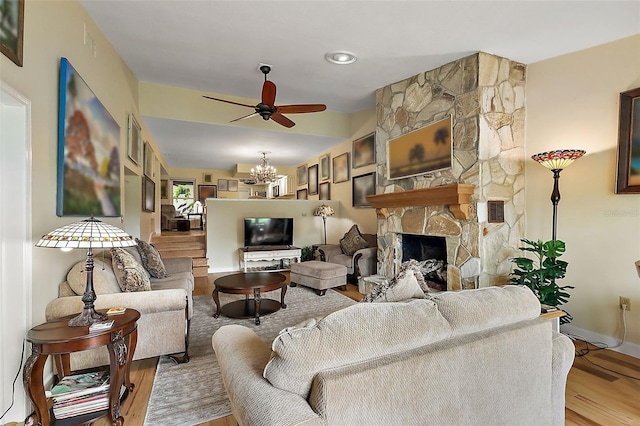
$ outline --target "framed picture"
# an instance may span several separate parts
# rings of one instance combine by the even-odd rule
[[[330,183],[328,182],[324,182],[319,184],[319,200],[330,200]]]
[[[143,179],[142,196],[143,194],[143,203],[142,210],[148,212],[155,212],[155,184],[153,180],[147,176],[144,176]]]
[[[24,8],[25,0],[0,0],[0,10],[2,10],[2,31],[0,31],[0,51],[11,60],[19,67],[23,67],[24,19]]]
[[[213,182],[213,175],[210,173],[203,173],[203,182],[206,184],[212,184]]]
[[[616,183],[616,193],[640,193],[640,87],[632,90],[624,92],[620,94],[619,136],[618,146],[617,176]]]
[[[238,180],[228,180],[228,191],[233,192],[238,192]]]
[[[307,168],[306,164],[297,168],[297,182],[298,186],[301,186],[307,184]]]
[[[353,169],[376,163],[375,150],[375,133],[372,133],[362,138],[358,139],[353,142],[352,163]]]
[[[135,118],[133,114],[130,114],[128,126],[129,126],[128,132],[127,155],[135,164],[139,165],[140,161],[142,145],[141,138],[141,127]]]
[[[160,194],[161,200],[168,200],[169,198],[169,180],[165,179],[162,179],[161,182]]]
[[[66,58],[61,58],[60,65],[58,144],[57,197],[56,212],[58,216],[74,215],[83,216],[101,216],[116,217],[121,215],[121,201],[120,129],[117,123]]]
[[[450,168],[452,163],[452,121],[450,116],[429,125],[396,138],[387,142],[387,179],[399,179]]]
[[[297,199],[300,200],[307,200],[308,198],[307,189],[299,189],[301,190],[297,190]]]
[[[218,179],[218,190],[221,191],[229,191],[229,181],[226,179]]]
[[[217,198],[217,186],[215,185],[208,185],[204,184],[206,185],[198,185],[198,200],[203,204],[205,203],[206,199],[211,198]]]
[[[327,154],[320,157],[319,166],[320,164],[320,180],[322,181],[329,180],[330,178],[330,158],[329,154]]]
[[[318,164],[314,164],[308,168],[308,195],[318,195]]]
[[[154,177],[154,161],[155,159],[153,151],[149,142],[144,142],[144,174],[152,178]]]
[[[345,153],[333,158],[333,183],[337,183],[344,182],[349,180],[349,153],[345,151]]]
[[[352,203],[353,207],[369,207],[371,206],[366,197],[375,194],[376,173],[374,172],[369,173],[354,177],[352,181]]]

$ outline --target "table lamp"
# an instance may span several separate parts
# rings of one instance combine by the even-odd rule
[[[83,312],[69,321],[69,326],[87,326],[106,319],[108,315],[95,311],[94,304],[96,296],[93,286],[93,248],[129,247],[136,245],[135,239],[121,229],[92,218],[57,228],[42,237],[36,245],[37,247],[58,248],[63,250],[80,249],[87,249],[86,266],[87,279],[85,291],[82,298],[84,305]]]
[[[554,184],[553,190],[551,196],[551,201],[553,205],[553,218],[552,239],[556,241],[557,223],[557,207],[560,200],[559,183],[560,172],[576,160],[582,157],[587,152],[583,150],[567,149],[540,153],[532,156],[531,158],[553,172]]]
[[[323,218],[324,238],[324,243],[326,246],[326,218],[330,216],[333,216],[335,212],[330,206],[323,204],[315,209],[314,214],[314,216],[320,216]]]

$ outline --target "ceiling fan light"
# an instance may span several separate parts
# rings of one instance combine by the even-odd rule
[[[325,54],[325,59],[329,62],[334,64],[345,65],[354,63],[357,59],[356,55],[352,53],[345,51],[336,51]]]

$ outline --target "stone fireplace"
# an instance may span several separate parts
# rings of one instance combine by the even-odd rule
[[[402,239],[405,234],[438,237],[445,241],[447,290],[506,284],[511,268],[510,258],[517,254],[524,229],[524,171],[525,65],[481,52],[376,90],[377,113],[376,152],[378,165],[376,195],[368,197],[378,216],[378,274],[393,277],[403,259]],[[452,167],[444,170],[395,180],[387,180],[387,141],[447,117],[452,117]],[[490,223],[487,217],[487,201],[504,201],[504,222]]]

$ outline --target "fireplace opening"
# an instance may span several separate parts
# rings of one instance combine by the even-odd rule
[[[429,287],[439,291],[447,291],[447,278],[446,274],[447,268],[447,260],[446,239],[443,237],[409,234],[401,234],[402,244],[402,262],[414,259],[421,262],[421,268],[426,282]]]

